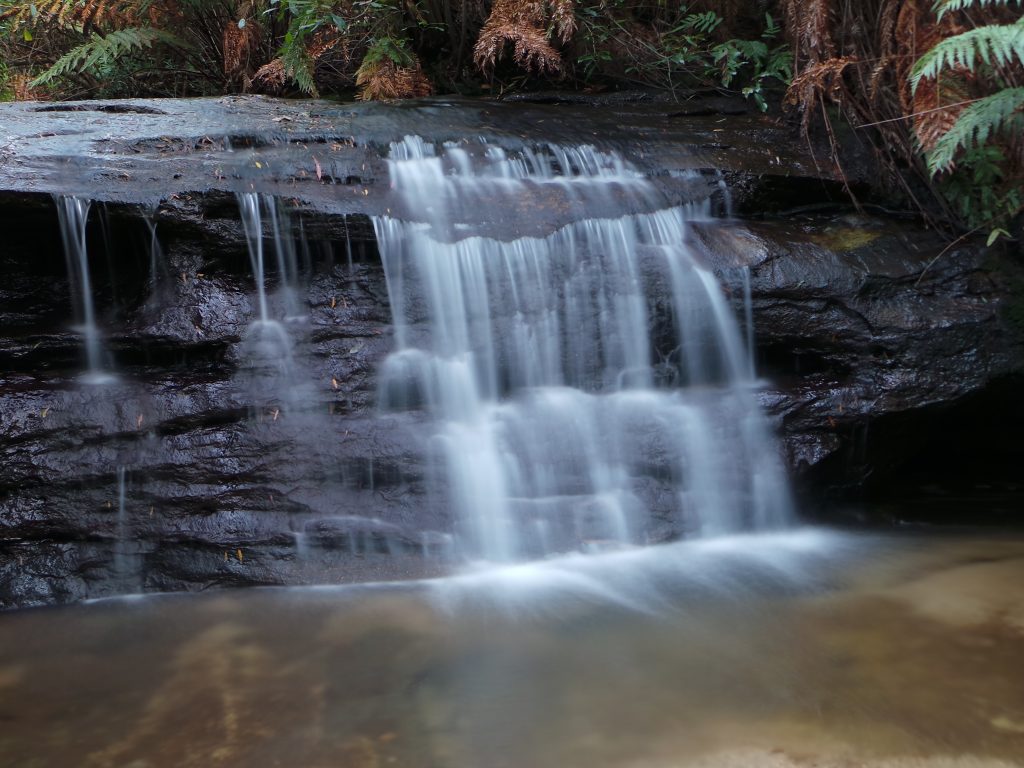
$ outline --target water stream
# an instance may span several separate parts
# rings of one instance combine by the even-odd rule
[[[401,549],[418,550],[432,580],[127,598],[0,616],[0,765],[177,768],[218,766],[480,768],[1010,768],[1024,756],[1024,543],[1012,537],[906,537],[798,528],[777,444],[758,404],[750,275],[742,273],[742,296],[726,296],[691,238],[693,223],[710,217],[711,201],[685,206],[667,200],[622,158],[590,147],[525,149],[515,155],[484,144],[430,144],[411,136],[389,150],[394,207],[374,221],[393,317],[393,346],[379,369],[375,425],[402,424],[402,459],[420,469],[433,506],[451,512],[451,530],[417,530],[413,537],[395,520],[418,512],[360,505],[388,498],[375,482],[381,466],[376,434],[354,448],[361,495],[346,496],[334,453],[350,434],[325,430],[326,401],[307,368],[310,330],[342,334],[324,308],[315,322],[300,260],[306,244],[281,200],[251,192],[237,195],[252,271],[250,319],[227,390],[250,410],[231,432],[231,442],[270,432],[321,468],[308,476],[267,460],[247,509],[218,509],[210,524],[244,529],[262,518],[294,527],[254,557],[226,535],[223,551],[194,550],[195,563],[217,561],[219,577],[260,578],[261,556],[314,564],[329,542],[335,564],[391,558]],[[133,531],[153,525],[159,485],[145,475],[160,438],[155,432],[110,462],[118,493],[112,569],[122,584],[145,584],[147,560],[161,554],[129,541]],[[89,201],[63,196],[57,202],[90,382],[108,379],[90,286],[85,231]],[[125,401],[121,421],[142,433],[143,409]],[[152,288],[163,256],[149,220]],[[97,398],[125,398],[111,388],[86,388]],[[240,448],[260,457],[264,442]],[[347,275],[357,273],[346,243]],[[329,583],[341,570],[313,576]]]
[[[573,551],[627,547],[659,540],[665,527],[699,535],[777,528],[791,520],[790,504],[781,465],[752,393],[755,381],[739,325],[715,278],[688,246],[688,219],[697,212],[659,200],[653,186],[618,157],[589,147],[557,148],[511,156],[493,147],[448,146],[440,149],[411,136],[391,148],[390,174],[407,218],[381,217],[374,222],[388,279],[397,347],[380,372],[381,403],[385,410],[420,409],[430,414],[437,492],[454,508],[460,525],[459,547],[467,558],[503,562]],[[541,236],[489,232],[482,208],[513,210],[553,190],[583,215]],[[652,361],[650,282],[667,283],[678,346],[669,360]]]
[[[91,201],[83,198],[70,196],[57,196],[55,200],[66,259],[72,299],[78,322],[77,330],[82,334],[87,368],[81,379],[87,383],[105,383],[112,380],[112,376],[105,370],[101,332],[97,324],[86,237],[87,222]]]
[[[30,611],[0,616],[0,764],[40,768],[208,768],[212,766],[467,768],[1007,768],[1024,765],[1024,691],[1019,663],[1024,649],[1024,541],[1012,538],[900,537],[798,531],[722,538],[502,568],[449,580],[392,586],[241,591],[107,601],[55,611]]]

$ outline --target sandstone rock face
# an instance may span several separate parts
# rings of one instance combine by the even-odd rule
[[[416,413],[380,414],[376,372],[392,346],[388,293],[369,218],[393,205],[383,158],[388,142],[414,131],[436,141],[482,138],[511,150],[546,142],[595,142],[616,148],[654,179],[672,204],[712,196],[721,211],[735,204],[738,215],[693,226],[693,242],[720,277],[740,316],[750,295],[765,406],[774,417],[794,474],[812,488],[846,492],[880,480],[944,431],[944,416],[1021,375],[1021,338],[1012,321],[1020,278],[1012,265],[977,247],[950,250],[931,233],[887,219],[833,214],[750,217],[749,206],[766,180],[798,189],[816,175],[797,143],[759,116],[677,115],[665,106],[625,103],[597,115],[592,106],[426,102],[411,106],[348,105],[251,99],[0,105],[0,265],[0,607],[60,603],[124,592],[203,589],[211,586],[409,578],[442,570],[452,528],[449,511],[431,500]],[[299,319],[287,322],[288,370],[271,370],[260,354],[255,288],[234,193],[253,190],[276,195],[293,209],[302,270]],[[51,193],[94,199],[87,237],[104,352],[116,380],[101,387],[82,383],[81,335],[73,326],[72,295]],[[648,282],[658,356],[672,353],[667,287],[652,276]],[[514,219],[514,226],[548,231],[564,214],[541,201]],[[281,293],[270,290],[274,316],[284,315]],[[495,211],[494,226],[510,226],[508,211]]]

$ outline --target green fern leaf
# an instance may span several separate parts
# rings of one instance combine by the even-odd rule
[[[990,5],[1007,5],[1011,3],[1021,3],[1023,0],[939,0],[935,3],[934,10],[940,21],[946,13],[963,10],[973,7],[984,7]]]
[[[923,78],[936,78],[941,70],[948,68],[963,67],[973,72],[978,58],[987,65],[1006,65],[1015,61],[1024,64],[1024,17],[1018,23],[1003,25],[986,25],[945,39],[925,53],[915,64],[910,78],[912,90],[916,91],[918,84]]]
[[[49,83],[59,77],[67,74],[88,72],[109,64],[130,53],[147,48],[156,43],[162,43],[184,49],[188,46],[177,37],[167,32],[147,27],[141,28],[129,28],[110,32],[105,36],[94,34],[90,40],[72,49],[59,58],[49,69],[38,76],[30,84],[32,88]]]
[[[932,174],[951,169],[958,151],[984,145],[991,136],[1001,133],[1021,134],[1024,130],[1024,87],[1004,89],[965,108],[952,128],[938,140],[934,148],[927,156],[928,167]]]
[[[315,97],[319,95],[315,82],[314,66],[304,46],[300,42],[292,41],[281,47],[281,60],[286,72],[305,94]]]

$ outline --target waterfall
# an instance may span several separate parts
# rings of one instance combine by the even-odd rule
[[[673,538],[779,527],[790,518],[790,501],[781,462],[755,398],[749,353],[736,318],[713,274],[701,265],[687,243],[689,209],[667,205],[647,180],[616,155],[588,147],[527,150],[514,157],[494,147],[433,146],[412,136],[392,145],[389,163],[398,214],[375,218],[394,320],[396,348],[380,371],[380,400],[382,411],[425,413],[434,491],[452,508],[457,519],[457,547],[464,558],[506,562],[564,552],[604,550]],[[663,360],[654,360],[652,287],[660,285],[670,298],[675,342]],[[576,216],[543,232],[518,232],[548,210]]]
[[[54,196],[63,243],[74,311],[78,322],[76,328],[83,337],[87,368],[82,380],[88,383],[105,383],[113,378],[104,370],[102,340],[96,320],[88,260],[86,237],[86,226],[91,203],[89,199],[70,196]]]
[[[246,235],[252,271],[256,286],[258,319],[250,324],[243,351],[253,377],[250,387],[258,399],[282,401],[294,405],[297,397],[293,339],[285,324],[305,319],[298,298],[298,263],[288,215],[273,196],[244,191],[237,196],[244,231]],[[267,264],[264,231],[264,220],[268,226],[273,254],[276,261],[278,288],[275,295],[281,306],[280,319],[273,319],[267,287]]]

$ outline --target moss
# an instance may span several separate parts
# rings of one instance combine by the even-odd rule
[[[883,233],[878,230],[856,227],[834,226],[828,228],[821,232],[811,235],[810,239],[815,243],[832,251],[841,253],[848,252],[867,246],[879,238]]]

